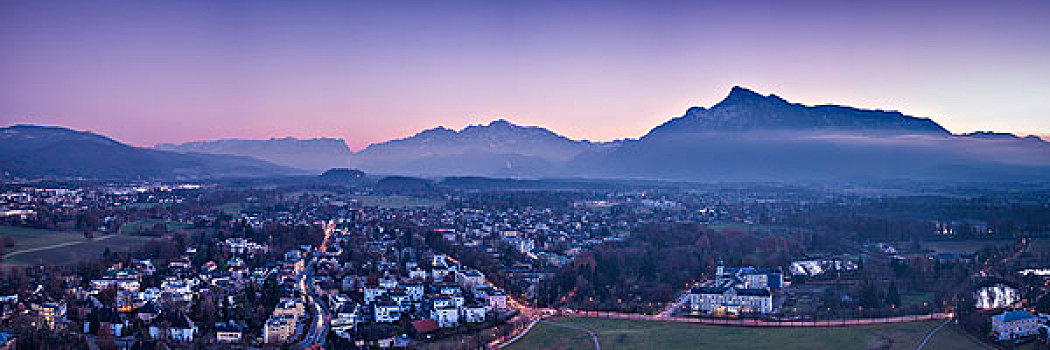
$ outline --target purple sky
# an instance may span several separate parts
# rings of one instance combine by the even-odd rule
[[[544,126],[573,138],[605,140],[636,136],[695,105],[708,106],[723,98],[733,84],[807,104],[832,103],[893,110],[937,120],[954,132],[985,130],[1050,134],[1050,1],[863,1],[686,2],[448,1],[406,2],[397,1],[337,2],[220,2],[4,1],[0,3],[0,125],[23,123],[58,125],[95,131],[137,145],[219,138],[342,137],[354,148],[440,125],[456,128],[504,117],[519,124]]]

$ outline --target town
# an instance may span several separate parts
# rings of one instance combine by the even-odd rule
[[[532,323],[551,317],[617,317],[675,322],[789,324],[950,320],[978,341],[992,344],[1045,343],[1050,301],[1050,223],[1046,214],[1050,201],[1044,189],[1022,199],[990,191],[975,206],[991,206],[995,215],[941,212],[960,203],[948,197],[930,198],[869,196],[810,188],[729,187],[660,183],[629,185],[597,182],[491,183],[469,178],[451,178],[440,181],[399,177],[328,180],[310,177],[291,180],[166,183],[7,183],[0,194],[0,235],[4,269],[0,281],[1,341],[26,348],[311,348],[497,348],[525,336]],[[894,219],[886,201],[921,212],[938,213],[927,218]],[[1042,216],[1032,219],[1010,209],[1038,210]]]

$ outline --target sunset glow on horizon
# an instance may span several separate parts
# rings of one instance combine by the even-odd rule
[[[1050,1],[979,2],[955,1],[850,3],[831,1],[720,3],[716,2],[315,2],[310,4],[273,2],[27,2],[0,3],[0,126],[24,123],[62,126],[93,131],[139,146],[220,138],[341,137],[354,149],[439,126],[457,129],[502,118],[521,125],[538,125],[571,138],[601,141],[636,137],[693,106],[709,106],[720,101],[735,84],[809,105],[828,103],[887,110],[933,119],[955,133],[983,130],[1050,135],[1050,19]]]

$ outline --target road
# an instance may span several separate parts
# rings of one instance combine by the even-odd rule
[[[298,286],[305,302],[311,310],[312,317],[310,323],[306,324],[306,332],[296,347],[304,349],[316,345],[324,347],[327,338],[331,317],[328,309],[322,304],[320,299],[315,293],[313,274],[317,258],[313,257],[300,273]],[[327,252],[327,244],[331,235],[334,231],[335,225],[330,221],[324,224],[324,238],[321,244],[316,250],[321,253]]]
[[[659,314],[659,316],[664,317],[668,317],[672,316],[675,311],[681,308],[683,304],[689,300],[683,293],[676,302],[667,304],[669,305],[663,309]]]
[[[308,348],[314,345],[324,346],[327,336],[330,317],[328,310],[322,305],[318,296],[313,291],[312,264],[301,274],[299,286],[306,303],[311,309],[312,316],[311,322],[305,325],[306,332],[300,342],[296,344],[298,348]]]

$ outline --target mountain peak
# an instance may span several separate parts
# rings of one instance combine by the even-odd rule
[[[731,89],[729,94],[726,99],[731,99],[754,98],[763,98],[764,96],[750,89],[740,86],[733,86]]]
[[[725,99],[708,109],[697,107],[690,108],[683,116],[673,119],[653,129],[649,134],[676,133],[778,131],[790,130],[811,132],[821,130],[838,132],[861,133],[925,134],[948,135],[947,130],[929,119],[910,117],[894,111],[866,110],[834,105],[808,106],[789,102],[773,94],[766,96],[740,86],[734,86]]]
[[[516,127],[517,125],[505,119],[500,119],[494,120],[490,122],[488,126],[491,127]]]
[[[760,94],[750,89],[739,86],[733,86],[728,96],[715,106],[726,106],[744,103],[765,102],[775,102],[787,104],[788,102],[773,94],[766,96]]]

